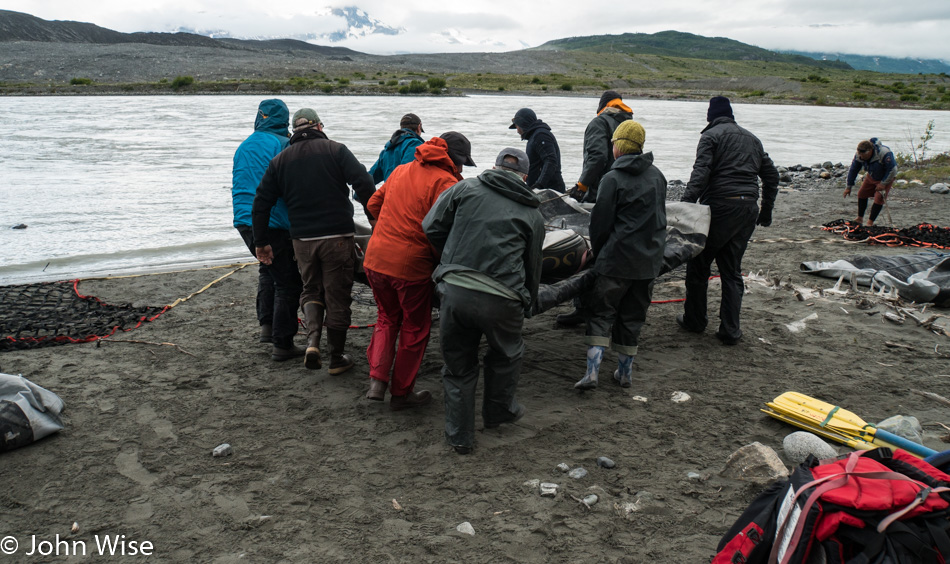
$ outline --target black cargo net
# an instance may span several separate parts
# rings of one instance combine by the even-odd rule
[[[851,242],[864,242],[894,247],[899,246],[909,246],[938,249],[950,249],[950,228],[940,227],[925,223],[902,229],[884,226],[865,226],[849,221],[840,219],[824,224],[822,229],[840,234],[847,240]]]
[[[8,286],[0,286],[0,352],[14,350],[37,348],[64,344],[89,342],[110,336],[121,330],[129,331],[148,321],[152,321],[167,310],[169,306],[151,307],[134,307],[130,305],[115,305],[107,304],[94,297],[81,295],[78,291],[79,280]]]

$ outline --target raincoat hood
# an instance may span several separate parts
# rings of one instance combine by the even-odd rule
[[[288,129],[289,125],[289,112],[288,108],[284,102],[278,99],[269,99],[261,102],[259,106],[254,128],[257,131],[271,133],[285,138],[290,136]]]
[[[491,189],[503,195],[509,199],[524,205],[537,208],[541,203],[538,197],[516,174],[502,170],[489,169],[479,175],[478,179]]]
[[[648,169],[653,164],[654,158],[651,152],[638,154],[625,154],[617,158],[612,166],[612,169],[618,169],[633,175],[638,176]]]
[[[392,134],[391,139],[386,143],[385,149],[391,149],[396,147],[408,137],[411,138],[417,138],[421,139],[421,137],[412,130],[407,128],[403,128],[398,130],[397,130]]]

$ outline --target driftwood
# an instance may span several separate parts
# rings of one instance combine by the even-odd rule
[[[935,393],[911,389],[910,391],[918,395],[932,399],[947,406],[950,406],[950,399],[947,398]]]
[[[196,355],[185,350],[176,344],[168,342],[155,342],[136,340],[105,339],[104,339],[97,340],[97,348],[101,343],[116,342],[151,345],[158,346],[168,346],[175,347],[179,352],[195,357]]]

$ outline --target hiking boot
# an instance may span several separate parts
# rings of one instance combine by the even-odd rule
[[[696,329],[688,326],[685,320],[685,314],[678,314],[676,317],[676,323],[683,329],[689,332],[700,333],[704,332],[704,329]]]
[[[274,344],[271,355],[272,360],[280,362],[304,356],[305,352],[303,348],[293,345],[289,348],[281,348]]]
[[[390,410],[397,411],[424,406],[430,403],[432,398],[431,393],[427,391],[421,391],[419,392],[411,392],[403,396],[392,396],[390,400]]]
[[[347,355],[343,353],[347,333],[347,329],[331,329],[327,328],[327,340],[330,353],[330,365],[328,370],[329,374],[334,375],[343,373],[351,369],[354,365],[353,359]]]
[[[519,404],[516,409],[511,418],[505,421],[495,423],[485,422],[483,426],[487,429],[493,429],[498,427],[502,424],[512,424],[522,419],[526,412],[526,409],[523,405]]]
[[[726,335],[717,330],[714,336],[721,341],[724,345],[733,346],[737,345],[739,341],[739,338],[733,338]]]
[[[260,327],[260,331],[259,342],[264,343],[273,343],[272,330],[272,324],[262,324]]]
[[[469,446],[453,445],[453,448],[456,453],[460,455],[467,455],[472,453],[473,447]]]
[[[382,401],[385,399],[385,394],[389,383],[374,378],[370,378],[370,384],[369,389],[366,395],[367,400]]]
[[[556,319],[557,324],[565,326],[575,326],[585,322],[585,317],[582,310],[575,308],[572,312],[558,315]]]

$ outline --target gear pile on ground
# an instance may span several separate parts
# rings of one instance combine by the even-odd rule
[[[88,342],[112,335],[119,330],[132,330],[144,322],[154,320],[168,308],[161,307],[134,307],[130,305],[108,305],[94,297],[79,295],[78,290],[79,280],[0,287],[0,352],[4,351],[45,347],[69,343]]]
[[[950,228],[945,228],[923,223],[918,225],[902,229],[883,226],[864,226],[851,221],[840,219],[824,224],[823,230],[830,231],[843,235],[846,240],[854,242],[864,242],[889,246],[909,246],[939,249],[950,249]]]

